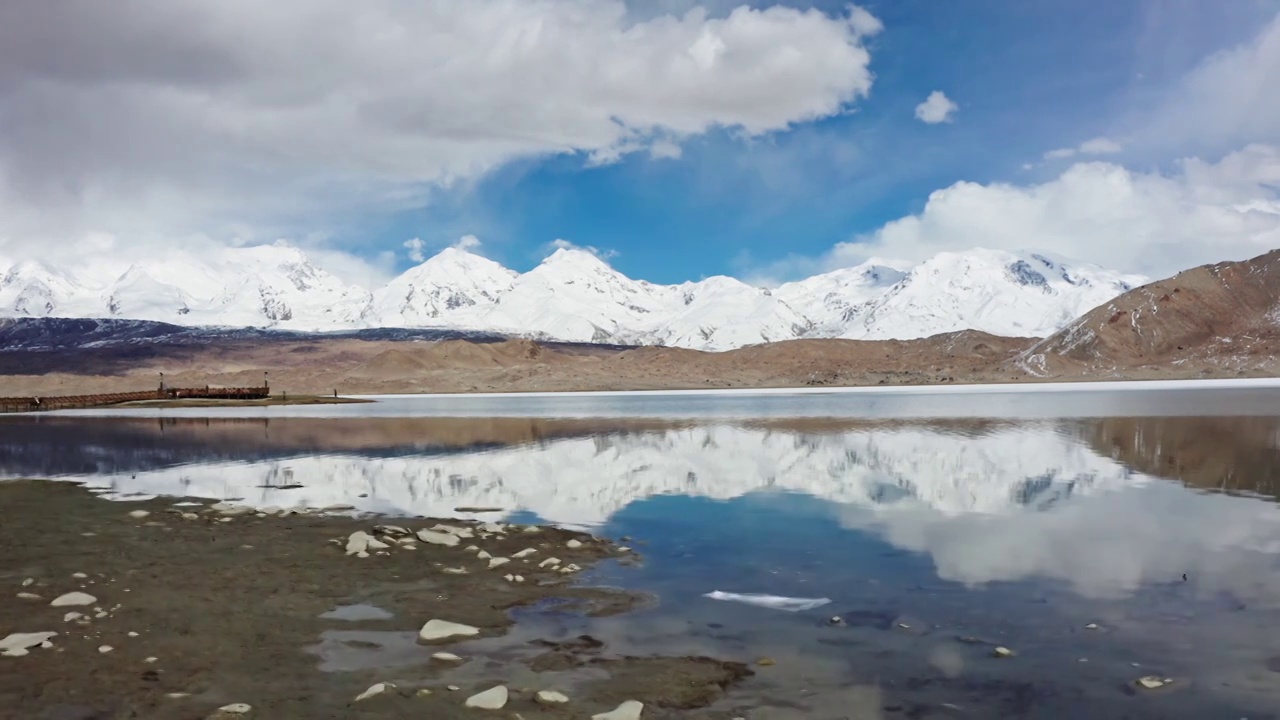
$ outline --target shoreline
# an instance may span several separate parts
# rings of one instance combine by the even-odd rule
[[[478,512],[474,521],[343,515],[344,510],[284,514],[258,512],[247,506],[168,496],[130,502],[100,498],[76,483],[14,479],[0,484],[0,540],[11,551],[0,581],[17,599],[0,603],[0,634],[54,632],[49,647],[32,646],[17,657],[1,657],[0,694],[16,717],[45,717],[79,711],[78,717],[220,718],[219,708],[240,702],[252,707],[251,717],[327,717],[359,710],[359,717],[472,717],[466,700],[500,684],[508,688],[505,709],[556,719],[613,711],[624,698],[664,708],[703,708],[722,698],[724,689],[752,673],[743,665],[706,658],[613,655],[603,643],[511,636],[518,645],[496,654],[479,650],[522,626],[511,611],[534,612],[551,602],[558,612],[588,619],[630,612],[652,600],[632,591],[592,586],[579,575],[601,561],[640,563],[640,556],[600,537],[552,527],[494,524]],[[438,639],[425,635],[433,619],[463,625],[462,634]],[[569,703],[539,705],[537,691],[565,691]],[[92,595],[86,605],[50,606],[72,592]],[[381,683],[384,691],[360,701],[355,700]]]

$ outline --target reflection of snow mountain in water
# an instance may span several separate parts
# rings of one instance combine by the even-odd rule
[[[797,492],[844,504],[894,509],[925,508],[942,515],[1015,512],[1044,509],[1071,495],[1128,480],[1124,467],[1045,427],[1008,428],[973,437],[917,427],[831,434],[812,434],[723,425],[559,439],[501,449],[428,456],[370,457],[350,455],[311,456],[258,462],[191,465],[142,473],[87,477],[94,484],[107,483],[120,493],[139,492],[239,498],[263,506],[352,504],[362,509],[402,514],[449,515],[458,506],[481,506],[530,511],[551,522],[582,526],[602,523],[630,503],[653,495],[681,495],[728,499],[759,491]],[[301,483],[302,488],[282,491],[268,486]]]

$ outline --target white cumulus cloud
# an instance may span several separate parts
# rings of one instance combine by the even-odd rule
[[[212,3],[195,0],[69,0],[56,3],[0,3],[0,255],[80,257],[64,250],[96,232],[118,238],[116,252],[144,254],[157,247],[255,243],[289,235],[305,247],[339,246],[333,236],[345,227],[357,234],[362,216],[422,205],[431,188],[472,179],[516,159],[577,152],[601,163],[633,151],[672,158],[682,139],[726,127],[747,138],[841,113],[871,90],[870,54],[862,40],[881,26],[867,11],[851,6],[838,15],[786,7],[740,8],[715,16],[700,8],[636,20],[619,0],[486,0],[482,2],[371,0],[228,0]]]
[[[415,237],[404,242],[403,246],[408,250],[407,254],[410,260],[421,263],[425,260],[424,249],[426,245],[422,239]]]
[[[958,106],[941,91],[933,91],[928,97],[915,108],[915,117],[928,124],[935,124],[953,121],[954,113],[958,110]]]
[[[1138,172],[1107,162],[1082,162],[1071,166],[1054,179],[1034,185],[961,182],[931,193],[922,212],[890,222],[874,232],[835,246],[824,260],[826,266],[850,266],[870,256],[891,256],[919,260],[941,251],[984,247],[1009,250],[1042,249],[1125,271],[1164,277],[1191,266],[1231,259],[1245,259],[1280,246],[1280,147],[1253,145],[1214,162],[1192,159],[1181,161],[1173,172]]]
[[[1076,147],[1053,149],[1044,154],[1045,160],[1054,160],[1070,158],[1079,155],[1101,155],[1116,154],[1123,151],[1123,145],[1117,141],[1104,137],[1098,137],[1083,142]]]

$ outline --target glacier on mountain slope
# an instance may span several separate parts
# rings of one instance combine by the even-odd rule
[[[112,318],[154,320],[182,325],[210,325],[324,331],[374,327],[422,327],[464,329],[571,342],[665,345],[716,351],[796,338],[907,339],[966,329],[1008,336],[1045,336],[1147,279],[1037,254],[982,250],[938,255],[916,266],[880,259],[765,290],[722,275],[669,287],[630,279],[587,250],[561,248],[527,273],[519,274],[485,258],[456,248],[445,250],[372,292],[346,283],[312,263],[300,249],[278,245],[226,249],[204,259],[177,253],[128,266],[113,274],[102,269],[89,276],[28,261],[0,269],[0,316]]]

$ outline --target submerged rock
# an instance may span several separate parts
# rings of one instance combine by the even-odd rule
[[[97,598],[89,594],[77,591],[64,594],[53,600],[50,604],[54,607],[91,605],[97,602]]]
[[[218,708],[219,713],[234,715],[247,714],[252,710],[252,706],[245,703],[232,703]]]
[[[17,598],[25,600],[40,600],[41,596],[37,594],[28,592],[21,592],[17,594]]]
[[[463,662],[463,658],[455,654],[446,652],[438,652],[430,656],[434,659],[447,662]]]
[[[106,654],[111,652],[115,649],[109,645],[103,645],[98,647],[98,652],[102,654]]]
[[[992,653],[993,656],[999,658],[1008,658],[1016,655],[1016,653],[1008,648],[1001,646],[997,646]]]
[[[146,517],[150,515],[150,512],[145,510],[135,510],[128,513],[129,517],[136,519],[141,519]]]
[[[45,632],[23,633],[13,633],[0,640],[0,655],[15,657],[28,655],[30,648],[39,646],[48,648],[52,646],[50,639],[59,633],[46,631]]]
[[[490,559],[488,567],[491,569],[499,567],[506,564],[510,562],[510,558],[496,557]]]
[[[615,709],[609,712],[596,714],[592,716],[591,720],[640,720],[644,706],[641,702],[633,700],[627,700],[620,705]]]
[[[506,705],[509,695],[507,687],[500,685],[470,697],[464,703],[466,707],[490,710],[496,710],[501,709]]]
[[[537,550],[533,548],[527,548],[511,555],[514,558],[524,558],[531,555],[536,554]]]
[[[355,700],[357,702],[374,697],[396,687],[393,683],[380,682],[373,685],[356,697]]]
[[[565,695],[557,691],[544,690],[537,693],[534,700],[538,703],[546,705],[563,704],[569,702],[569,698]]]
[[[566,547],[572,549],[576,549],[582,547],[583,543],[576,539],[571,539],[566,543]]]
[[[457,636],[473,636],[479,634],[479,629],[472,626],[436,619],[431,619],[421,629],[419,635],[422,640],[431,641]]]
[[[559,565],[562,561],[558,558],[554,557],[550,557],[540,562],[538,566],[541,568],[553,567]]]
[[[1163,678],[1156,676],[1144,676],[1136,681],[1136,684],[1146,689],[1159,689],[1173,682],[1171,678]]]

